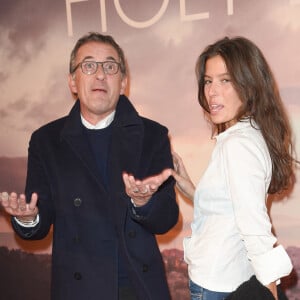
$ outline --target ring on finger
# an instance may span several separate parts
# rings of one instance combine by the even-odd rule
[[[149,189],[148,191],[148,187],[144,187],[146,188],[142,191],[140,192],[143,194],[144,194],[148,193]]]

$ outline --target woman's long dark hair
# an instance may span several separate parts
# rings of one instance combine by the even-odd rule
[[[271,70],[262,53],[256,45],[248,39],[241,37],[230,38],[226,37],[213,44],[208,46],[198,58],[196,66],[196,74],[198,82],[198,100],[203,109],[209,114],[209,107],[204,92],[204,80],[206,61],[210,58],[220,54],[226,65],[227,70],[231,77],[232,83],[242,102],[242,105],[236,117],[239,121],[246,117],[248,117],[256,122],[259,127],[266,142],[272,161],[272,177],[268,192],[271,194],[277,193],[289,188],[295,181],[294,172],[293,146],[291,128],[281,99],[277,85]],[[222,132],[226,129],[224,124],[216,124],[212,129],[218,133]]]

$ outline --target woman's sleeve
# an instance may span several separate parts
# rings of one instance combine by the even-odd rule
[[[266,205],[266,196],[271,177],[271,162],[267,151],[265,145],[261,145],[244,136],[230,136],[223,144],[222,152],[228,189],[233,204],[234,214],[238,230],[245,245],[248,257],[251,262],[257,278],[264,285],[277,280],[291,272],[292,267],[290,259],[282,246],[273,247],[277,240],[272,232],[272,225],[268,213]]]

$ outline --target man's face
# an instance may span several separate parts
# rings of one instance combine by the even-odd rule
[[[81,113],[85,119],[94,125],[115,110],[120,94],[123,94],[126,88],[127,78],[121,73],[120,68],[116,74],[110,75],[104,73],[101,65],[99,65],[96,73],[89,75],[82,72],[81,67],[78,67],[74,73],[69,75],[69,86],[72,92],[77,94],[80,102]],[[94,61],[98,62],[111,61],[119,62],[119,58],[116,50],[111,45],[99,42],[91,41],[81,46],[78,51],[76,56],[75,65],[84,61]]]

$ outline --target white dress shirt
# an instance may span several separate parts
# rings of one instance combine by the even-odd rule
[[[184,238],[184,252],[185,260],[188,264],[189,276],[192,281],[201,286],[212,291],[229,292],[233,291],[243,282],[247,280],[254,274],[261,283],[265,285],[289,274],[292,269],[291,260],[282,246],[273,247],[277,240],[271,232],[271,225],[266,206],[267,191],[270,183],[272,172],[272,165],[268,149],[260,131],[252,127],[249,120],[237,123],[216,137],[216,144],[209,164],[196,189],[194,200],[194,219],[191,225],[192,231],[191,237]],[[256,128],[256,124],[252,122]]]
[[[99,121],[96,125],[94,125],[90,123],[81,115],[81,119],[82,123],[86,128],[91,129],[103,129],[107,127],[111,124],[114,119],[115,114],[115,110],[112,112],[107,116],[103,119]]]

